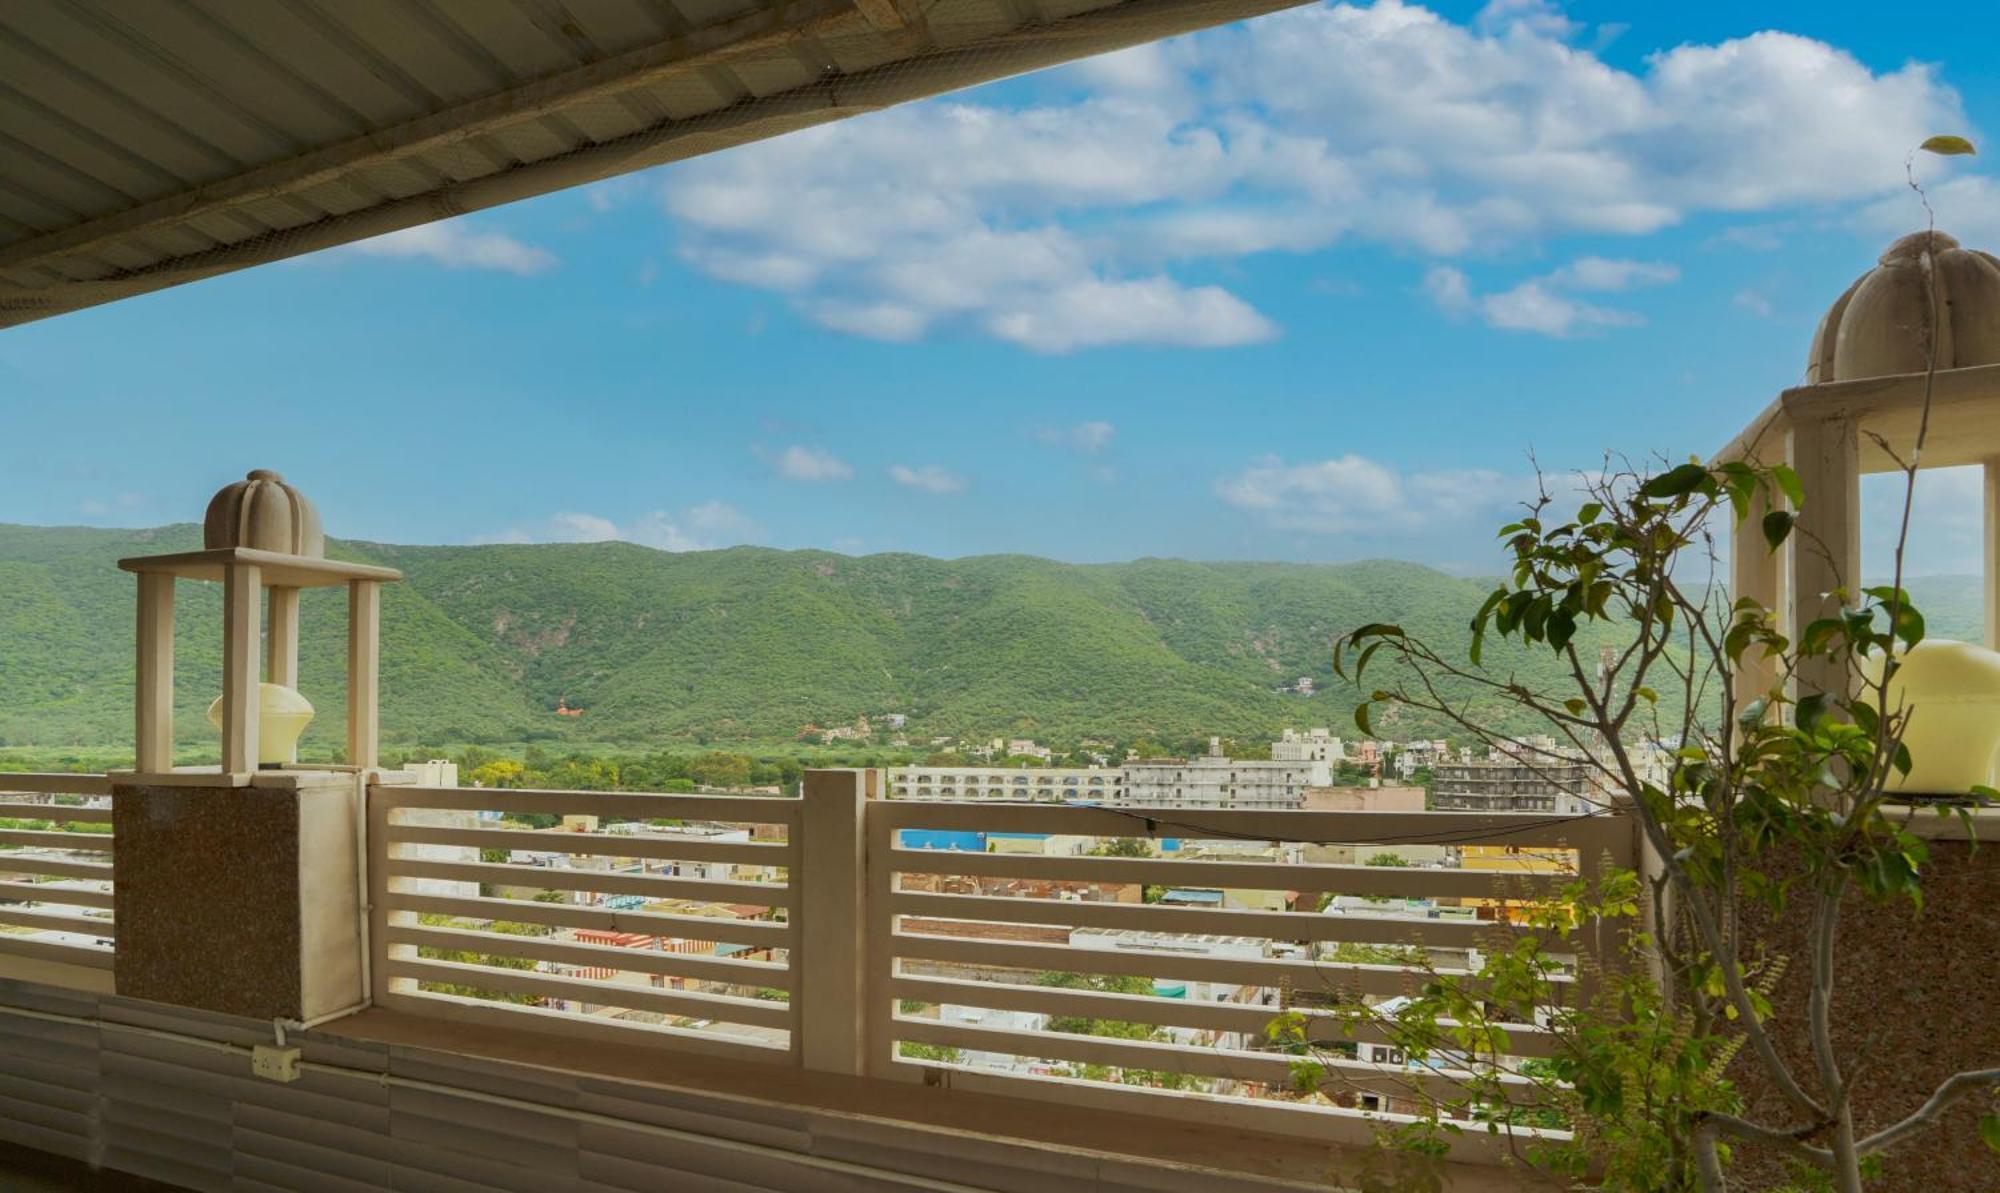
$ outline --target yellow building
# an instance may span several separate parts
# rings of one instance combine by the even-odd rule
[[[1552,875],[1573,877],[1579,873],[1579,857],[1575,850],[1553,847],[1498,845],[1467,845],[1460,848],[1460,864],[1462,869],[1523,875]],[[1510,900],[1467,897],[1459,901],[1462,906],[1498,909],[1492,918],[1511,919],[1515,910],[1529,895],[1524,886],[1524,900]]]

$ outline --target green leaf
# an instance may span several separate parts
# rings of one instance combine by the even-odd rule
[[[1773,510],[1762,519],[1762,530],[1770,549],[1774,551],[1783,544],[1793,529],[1795,515],[1789,511]]]
[[[2000,1114],[1989,1114],[1980,1117],[1978,1121],[1978,1130],[1981,1139],[1989,1149],[2000,1153]]]
[[[1936,135],[1925,140],[1919,147],[1922,151],[1945,156],[1964,155],[1974,155],[1977,151],[1973,144],[1966,138],[1954,135]]]
[[[1370,705],[1366,703],[1357,705],[1354,715],[1354,721],[1357,727],[1365,736],[1372,737],[1373,733],[1370,717]]]
[[[1796,507],[1804,505],[1804,492],[1802,482],[1795,470],[1783,463],[1772,466],[1771,472],[1772,478],[1786,498]]]
[[[1689,462],[1650,479],[1640,488],[1640,494],[1645,497],[1662,499],[1680,497],[1692,492],[1710,478],[1708,471],[1703,465]]]
[[[1655,690],[1646,686],[1638,686],[1633,689],[1633,695],[1638,698],[1643,699],[1652,704],[1657,704],[1659,697]]]
[[[1580,507],[1578,518],[1579,523],[1586,525],[1593,523],[1602,513],[1602,504],[1595,502],[1589,502]]]

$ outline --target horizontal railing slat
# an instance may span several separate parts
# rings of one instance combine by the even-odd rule
[[[43,910],[10,905],[0,905],[0,924],[78,933],[97,937],[116,938],[114,921],[61,911]]]
[[[1291,1088],[1298,1057],[1285,1053],[1215,1048],[1160,1041],[1128,1040],[1060,1032],[972,1026],[899,1016],[893,1021],[900,1039],[1035,1058],[1181,1073]],[[1322,1088],[1408,1097],[1424,1091],[1436,1096],[1462,1096],[1466,1074],[1352,1061],[1334,1056],[1315,1056]],[[1524,1099],[1534,1096],[1533,1082],[1507,1073],[1496,1073],[1493,1080],[1513,1097]]]
[[[640,834],[584,833],[555,830],[476,829],[391,823],[387,831],[390,842],[554,852],[586,856],[607,856],[779,867],[788,866],[794,850],[786,844],[706,842]]]
[[[777,908],[789,908],[794,895],[785,885],[727,880],[700,880],[570,868],[498,863],[469,863],[390,857],[384,863],[384,872],[391,877],[439,879],[547,889],[643,895],[662,900],[691,900],[760,905]]]
[[[1594,848],[1630,837],[1629,824],[1620,816],[1556,816],[1525,813],[1256,811],[1231,809],[1109,808],[1075,805],[886,801],[871,806],[870,814],[897,828],[1045,833],[1108,837],[1252,840],[1364,845],[1431,844],[1500,844]]]
[[[92,879],[110,881],[115,877],[115,866],[110,862],[94,863],[0,851],[0,874],[21,874],[65,878]]]
[[[611,982],[559,976],[446,961],[402,959],[391,956],[386,963],[389,976],[456,985],[501,992],[568,999],[599,1005],[783,1029],[791,1027],[792,1009],[788,1004],[725,995],[665,991]]]
[[[1386,1029],[1369,1021],[1345,1023],[1339,1014],[1328,1009],[1294,1006],[1287,1012],[1269,1006],[1044,986],[1031,986],[956,978],[901,975],[890,980],[888,994],[894,998],[942,1005],[946,1004],[1196,1029],[1261,1035],[1273,1020],[1285,1012],[1302,1018],[1308,1038],[1320,1044],[1346,1040],[1372,1043],[1389,1041]],[[1544,1029],[1528,1024],[1506,1024],[1507,1055],[1536,1058],[1553,1054],[1553,1037]]]
[[[575,905],[477,896],[452,896],[391,892],[388,911],[428,912],[474,920],[497,920],[553,926],[674,936],[685,939],[734,943],[775,948],[787,947],[792,938],[790,925],[783,923],[635,911],[621,911]]]
[[[898,892],[889,898],[888,912],[945,919],[1158,932],[1261,937],[1279,941],[1327,941],[1457,948],[1509,942],[1529,929],[1497,921],[1459,921],[1298,912],[1270,912],[1224,908],[1185,908],[1129,903]]]
[[[111,794],[111,781],[109,776],[101,774],[38,772],[0,772],[0,792],[14,793],[65,794],[98,796]]]
[[[389,942],[448,949],[457,949],[582,966],[705,980],[744,986],[791,990],[794,982],[790,969],[781,964],[562,940],[514,934],[426,925],[410,926],[392,925],[388,931]]]
[[[113,969],[116,956],[110,948],[35,940],[8,934],[0,934],[0,955],[11,955],[34,960],[58,962],[106,970]]]
[[[906,959],[1044,972],[1081,972],[1278,987],[1288,984],[1293,991],[1322,993],[1331,996],[1414,994],[1422,984],[1424,973],[1401,967],[1299,960],[1235,958],[1124,949],[1104,949],[932,936],[897,931],[892,945],[895,956]],[[1463,976],[1462,971],[1440,969],[1438,973]]]
[[[82,833],[42,830],[0,829],[0,845],[10,845],[87,852],[109,853],[113,851],[113,839],[110,834]]]
[[[797,798],[775,797],[475,788],[445,788],[378,786],[371,789],[371,799],[386,810],[408,807],[460,810],[598,816],[602,818],[641,820],[660,818],[725,823],[752,823],[797,825],[800,802]]]
[[[0,818],[44,820],[59,823],[110,823],[113,815],[111,809],[65,805],[10,801],[0,801]]]
[[[1525,900],[1545,897],[1574,876],[1503,873],[1477,870],[1238,862],[959,852],[899,848],[887,851],[888,865],[897,871],[1060,882],[1115,883],[1206,888],[1309,891],[1380,897],[1465,897]]]
[[[728,1034],[662,1024],[603,1019],[530,1005],[500,1003],[475,997],[437,992],[383,992],[375,1005],[409,1014],[440,1017],[501,1032],[544,1032],[610,1043],[622,1047],[657,1048],[674,1052],[781,1065],[791,1059],[790,1043],[784,1038],[770,1039],[751,1034]]]
[[[53,883],[39,883],[0,881],[0,902],[13,900],[108,909],[114,906],[114,895],[111,891],[76,887]]]

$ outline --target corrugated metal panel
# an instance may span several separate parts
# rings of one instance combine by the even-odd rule
[[[1051,25],[1031,0],[929,0],[918,28],[878,29],[846,0],[377,0],[190,0],[175,4],[110,5],[100,0],[44,0],[0,6],[0,327],[373,235],[1118,47],[1288,6],[1300,0],[1051,0],[1067,24]]]

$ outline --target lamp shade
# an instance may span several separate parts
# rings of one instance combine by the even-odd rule
[[[296,762],[297,742],[315,714],[313,706],[297,691],[287,686],[265,682],[259,684],[258,762],[260,766],[289,766]],[[207,719],[219,729],[223,724],[222,697],[217,697],[208,710]]]
[[[1887,690],[1888,708],[1907,707],[1910,717],[1903,737],[1913,765],[1907,777],[1890,771],[1888,790],[1917,794],[1964,795],[1974,786],[1994,786],[2000,758],[2000,653],[1982,646],[1942,639],[1925,639],[1905,654]],[[1881,655],[1871,657],[1867,672],[1870,684],[1880,681]]]

